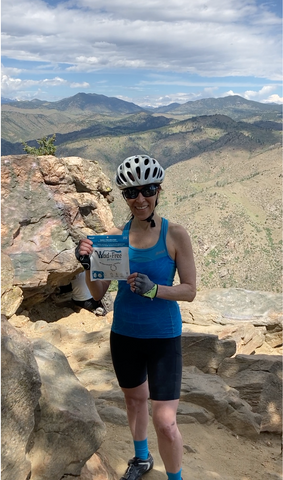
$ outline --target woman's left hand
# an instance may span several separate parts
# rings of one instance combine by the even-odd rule
[[[151,281],[147,275],[135,272],[128,277],[127,282],[129,284],[130,284],[131,291],[142,296],[147,297],[152,299],[156,297],[158,288],[157,284]]]
[[[136,273],[138,272],[136,272],[132,274],[127,278],[127,282],[130,286],[131,291],[135,293],[135,281],[138,274]]]

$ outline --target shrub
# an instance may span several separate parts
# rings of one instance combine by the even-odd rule
[[[41,139],[36,141],[38,142],[39,148],[29,146],[24,142],[22,143],[24,151],[29,154],[36,155],[55,155],[56,150],[56,146],[54,145],[56,137],[56,133],[54,135],[48,138],[49,137],[44,137]]]

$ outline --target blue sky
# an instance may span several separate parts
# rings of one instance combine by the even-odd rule
[[[144,0],[140,2],[129,0],[2,0],[2,96],[14,99],[37,99],[53,101],[72,96],[79,92],[102,94],[107,96],[120,98],[142,106],[161,106],[175,102],[184,103],[190,100],[239,94],[247,99],[268,103],[272,102],[282,104],[282,0]]]

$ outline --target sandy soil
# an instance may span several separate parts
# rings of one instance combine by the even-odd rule
[[[262,433],[256,441],[238,436],[216,422],[209,425],[194,423],[178,425],[184,440],[183,474],[183,480],[277,480],[282,479],[282,468],[281,439],[279,435]],[[93,331],[111,324],[112,313],[110,313],[105,317],[97,317],[93,314],[84,310],[74,312],[68,308],[60,308],[41,305],[32,311],[29,319],[23,315],[19,317],[13,316],[10,322],[29,336],[31,321],[43,320],[60,324],[70,329],[80,330],[88,332]],[[107,457],[111,466],[117,473],[119,478],[124,472],[127,465],[127,460],[133,456],[133,446],[131,436],[128,427],[111,424],[107,424],[107,434],[104,442],[100,448],[101,453]],[[156,436],[151,422],[149,428],[149,447],[155,461],[154,469],[146,475],[147,480],[166,480],[164,467],[158,452]],[[72,345],[66,345],[64,350],[70,360],[72,353]]]

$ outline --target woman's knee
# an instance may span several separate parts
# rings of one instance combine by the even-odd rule
[[[143,405],[147,404],[147,399],[145,398],[139,398],[128,396],[125,395],[125,401],[127,409],[132,410],[140,409]]]
[[[127,389],[123,388],[122,390],[124,394],[125,401],[127,408],[132,410],[137,409],[146,404],[147,404],[148,400],[148,389],[147,384],[144,384],[140,386],[135,388],[129,389]]]
[[[163,421],[159,419],[158,422],[153,422],[158,438],[163,438],[173,443],[179,435],[179,430],[176,421],[176,419],[169,422],[165,420]]]
[[[177,425],[176,414],[176,408],[177,404],[166,402],[162,404],[158,403],[153,405],[152,412],[152,418],[153,422],[156,432],[159,437],[164,437],[169,440],[173,442],[179,434],[179,430]]]

